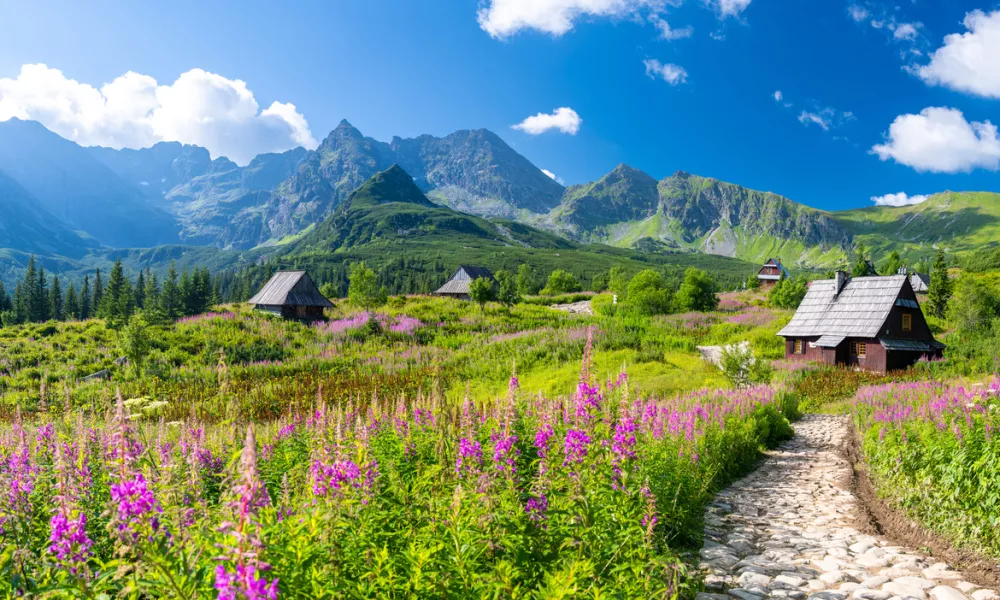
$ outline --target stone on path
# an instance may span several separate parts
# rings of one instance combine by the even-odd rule
[[[995,592],[964,581],[962,573],[913,549],[897,546],[880,537],[863,534],[855,529],[857,502],[851,493],[840,486],[850,473],[850,465],[837,451],[844,445],[850,424],[845,417],[812,414],[795,425],[796,437],[770,453],[758,469],[721,492],[705,512],[705,547],[699,552],[707,589],[726,593],[699,593],[695,600],[761,600],[768,598],[792,600],[1000,600]]]

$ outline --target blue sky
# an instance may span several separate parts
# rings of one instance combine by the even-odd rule
[[[903,192],[911,197],[950,189],[1000,191],[1000,141],[992,124],[1000,121],[1000,12],[994,3],[936,0],[863,1],[743,0],[447,0],[382,0],[321,2],[161,3],[0,2],[0,119],[29,116],[82,143],[141,147],[159,139],[179,139],[232,155],[317,142],[344,118],[377,140],[484,127],[493,130],[533,162],[568,183],[590,182],[624,161],[660,179],[679,169],[781,194],[818,208],[837,209],[871,205],[871,197]],[[531,116],[563,107],[571,109],[580,122],[536,134],[511,128]],[[130,71],[139,74],[113,102],[96,91]],[[43,65],[48,69],[19,79],[24,65]],[[217,108],[219,89],[239,99]],[[247,83],[242,95],[226,87],[234,79]],[[166,90],[192,69],[203,70]],[[673,39],[663,39],[664,23],[669,23]],[[256,107],[244,115],[249,93]],[[201,115],[215,115],[209,128]]]

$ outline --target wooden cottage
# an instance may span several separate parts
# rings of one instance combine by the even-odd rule
[[[459,267],[453,276],[433,294],[460,299],[469,299],[469,285],[474,279],[484,278],[489,280],[495,284],[495,280],[491,272],[486,267],[464,266]]]
[[[758,273],[757,277],[761,284],[761,288],[766,289],[773,286],[784,277],[786,279],[790,278],[790,273],[782,263],[780,258],[771,258],[764,264]]]
[[[925,356],[932,358],[940,357],[945,346],[935,339],[925,320],[908,277],[904,275],[850,278],[842,271],[838,271],[835,279],[813,282],[794,317],[778,334],[786,339],[786,358],[790,360],[809,360],[832,365],[844,365],[879,372],[905,369]]]
[[[287,319],[323,319],[323,310],[334,305],[325,298],[305,271],[278,271],[249,302],[257,309],[273,313]]]

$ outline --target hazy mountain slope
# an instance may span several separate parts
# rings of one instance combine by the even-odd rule
[[[511,148],[495,134],[485,129],[471,131],[461,130],[440,139],[426,134],[413,139],[394,138],[391,144],[397,163],[410,173],[421,188],[432,192],[433,198],[455,209],[483,216],[515,217],[521,211],[544,213],[558,205],[563,192],[562,186],[546,175],[529,161]]]
[[[7,248],[23,252],[49,256],[79,257],[98,245],[95,240],[86,237],[72,230],[64,223],[40,207],[38,201],[16,182],[0,171],[0,213],[3,217],[0,221],[0,248]]]
[[[194,178],[207,172],[212,165],[212,160],[207,149],[193,145],[186,145],[176,142],[160,142],[149,148],[140,149],[95,147],[87,148],[91,155],[98,159],[127,182],[135,186],[150,198],[159,201],[176,186],[186,183]]]
[[[174,218],[156,207],[134,186],[126,182],[84,148],[49,131],[36,122],[13,119],[0,124],[0,168],[36,198],[44,209],[73,227],[83,231],[109,246],[149,246],[176,241],[178,228]]]

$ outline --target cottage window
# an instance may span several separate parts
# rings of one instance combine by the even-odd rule
[[[865,358],[867,353],[867,342],[851,342],[850,351],[851,349],[851,355],[858,358]]]
[[[794,354],[804,354],[803,342],[801,339],[795,339],[794,342]]]
[[[902,331],[907,332],[912,331],[912,315],[905,312],[902,316]]]

